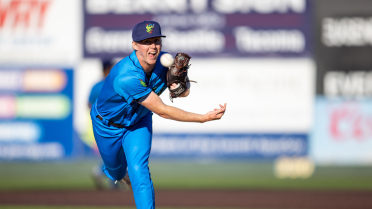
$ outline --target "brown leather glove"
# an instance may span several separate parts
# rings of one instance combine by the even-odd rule
[[[190,84],[189,83],[190,81],[188,77],[188,70],[190,66],[189,62],[191,58],[188,54],[184,53],[177,53],[175,57],[174,63],[173,65],[169,67],[169,69],[167,73],[167,85],[170,93],[170,97],[171,101],[175,98],[180,96],[181,95],[190,88]],[[172,86],[173,83],[178,84]],[[175,87],[173,89],[173,86],[177,86]]]

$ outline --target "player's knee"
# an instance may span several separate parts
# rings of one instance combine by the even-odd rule
[[[145,170],[148,170],[144,167],[139,165],[134,165],[128,168],[128,170],[130,170],[132,174],[132,175],[137,176],[137,175],[140,176],[144,174],[142,173],[146,173],[149,172]]]
[[[148,181],[148,180],[150,177],[149,168],[146,166],[136,165],[132,165],[134,166],[128,167],[128,170],[130,177],[136,181],[142,182],[144,181]]]

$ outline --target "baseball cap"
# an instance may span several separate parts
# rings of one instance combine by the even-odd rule
[[[161,28],[158,22],[154,21],[144,21],[135,25],[132,31],[132,39],[137,42],[140,41],[150,38],[157,37],[167,37],[161,34]]]

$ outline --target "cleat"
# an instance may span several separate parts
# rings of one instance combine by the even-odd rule
[[[128,175],[125,175],[124,178],[121,179],[120,182],[121,183],[125,184],[130,187],[131,187],[131,183]]]

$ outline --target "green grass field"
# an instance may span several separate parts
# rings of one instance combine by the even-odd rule
[[[108,206],[102,207],[89,207],[67,206],[0,206],[1,209],[136,209],[133,207],[106,207]],[[173,209],[171,208],[160,208],[163,209]],[[204,208],[193,208],[196,209],[204,209]],[[187,209],[185,208],[176,208],[179,209]],[[212,209],[213,208],[209,208],[207,209]],[[225,209],[223,208],[218,208],[221,209]],[[228,208],[231,209],[233,208]],[[208,208],[205,208],[206,209]]]
[[[102,207],[90,207],[66,206],[1,206],[0,204],[0,208],[3,209],[136,209],[133,207],[106,207],[108,206]],[[207,208],[192,208],[195,209],[214,209],[209,207]],[[217,208],[220,209],[235,209],[233,208]],[[172,208],[159,208],[162,209],[174,209]],[[178,207],[175,209],[188,209],[186,208],[178,208]]]
[[[342,166],[324,167],[320,166],[316,167],[314,174],[311,178],[305,179],[277,179],[274,175],[272,163],[246,162],[227,161],[223,162],[196,162],[174,161],[152,161],[150,165],[155,188],[173,189],[175,188],[198,189],[320,189],[325,190],[329,189],[366,190],[372,190],[372,167],[360,166]],[[78,160],[80,161],[48,162],[0,162],[0,190],[51,189],[93,189],[94,185],[91,178],[92,168],[96,165],[96,161],[92,160]]]
[[[3,209],[136,209],[133,207],[106,207],[108,206],[102,207],[90,207],[66,206],[1,206],[0,204],[0,208]],[[192,208],[195,209],[214,209],[209,207],[207,208]],[[159,208],[162,209],[174,209],[172,208]],[[179,209],[187,209],[185,208],[176,208]],[[228,209],[226,208],[217,208],[220,209]],[[235,209],[233,208],[227,208],[230,209]]]
[[[0,208],[3,209],[134,209],[136,208],[128,207],[87,207],[69,206],[1,206],[0,204]],[[165,209],[167,208],[162,208]]]
[[[219,162],[214,161],[208,162],[164,161],[159,161],[155,160],[150,164],[154,186],[158,189],[260,189],[289,189],[344,190],[372,190],[372,166],[336,166],[328,167],[320,166],[316,167],[314,175],[307,179],[279,179],[275,178],[273,164],[269,163],[255,162],[229,161]],[[94,185],[91,177],[93,167],[97,165],[97,161],[93,160],[80,160],[76,161],[48,162],[0,162],[0,190],[5,191],[15,190],[66,189],[94,189]],[[134,209],[136,208],[108,207],[68,206],[34,206],[12,205],[0,205],[0,209],[116,209]],[[225,209],[223,208],[207,208],[210,209]],[[159,208],[162,209],[173,209],[171,208]],[[207,209],[205,208],[193,208],[196,209]]]

